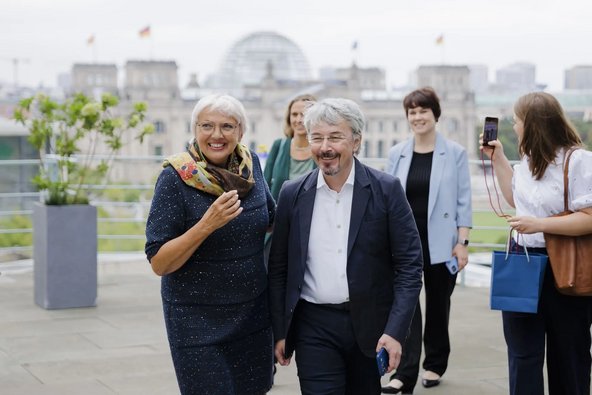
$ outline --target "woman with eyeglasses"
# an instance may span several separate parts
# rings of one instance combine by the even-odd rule
[[[239,142],[247,129],[248,122],[243,105],[233,97],[225,95],[211,95],[200,99],[193,110],[191,122],[195,137],[189,143],[187,151],[173,155],[165,160],[163,170],[158,178],[146,228],[146,254],[154,272],[162,277],[161,292],[167,335],[181,394],[264,394],[271,388],[273,360],[272,335],[267,298],[267,284],[263,253],[264,238],[274,219],[275,204],[265,183],[258,158]]]
[[[425,388],[437,386],[447,368],[450,351],[449,330],[450,301],[456,282],[457,272],[463,269],[468,262],[469,231],[472,225],[470,177],[466,150],[460,145],[446,138],[435,130],[441,113],[439,99],[435,91],[427,86],[408,94],[402,101],[413,137],[394,146],[389,152],[387,172],[398,177],[403,185],[417,225],[422,245],[425,301],[425,326],[422,328],[422,313],[418,302],[410,329],[410,333],[403,347],[401,362],[388,385],[382,388],[382,393],[412,393],[418,379],[422,342],[422,329],[425,355],[423,363],[422,384]]]

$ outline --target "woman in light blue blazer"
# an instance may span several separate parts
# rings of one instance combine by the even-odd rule
[[[448,328],[451,296],[455,286],[457,273],[465,267],[468,261],[469,231],[472,225],[470,177],[466,150],[460,145],[444,137],[436,131],[436,125],[441,113],[439,100],[433,89],[427,87],[413,91],[405,97],[403,103],[413,137],[392,147],[388,157],[387,172],[398,177],[404,187],[415,218],[421,239],[424,261],[424,279],[426,300],[425,325],[423,336],[425,355],[423,363],[422,385],[427,388],[437,386],[447,368],[450,346]],[[409,336],[405,344],[400,365],[388,385],[382,388],[382,393],[412,393],[418,378],[422,341],[422,314],[418,303],[412,323]],[[455,270],[454,261],[458,264]]]

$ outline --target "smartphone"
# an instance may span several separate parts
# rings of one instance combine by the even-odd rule
[[[459,269],[458,264],[458,262],[456,256],[453,256],[449,261],[445,262],[445,264],[447,268],[451,275],[453,275],[457,273]]]
[[[388,353],[385,348],[381,348],[379,352],[377,353],[376,357],[379,375],[381,377],[387,372],[388,368],[389,361],[389,357]]]
[[[486,117],[485,119],[483,133],[483,146],[488,146],[488,142],[497,139],[498,133],[498,126],[499,122],[498,118],[494,117]]]

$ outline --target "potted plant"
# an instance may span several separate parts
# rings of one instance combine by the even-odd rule
[[[20,101],[14,112],[15,120],[27,127],[30,133],[28,140],[39,152],[40,162],[39,173],[31,180],[43,193],[44,201],[34,205],[33,212],[34,301],[41,307],[51,309],[95,306],[97,293],[97,208],[89,204],[89,183],[105,180],[113,157],[121,148],[124,135],[131,133],[142,143],[145,136],[153,132],[153,125],[144,123],[147,105],[141,102],[135,103],[129,114],[115,116],[119,98],[105,93],[98,101],[79,93],[61,103],[41,94]],[[96,158],[99,152],[106,158],[97,163]]]

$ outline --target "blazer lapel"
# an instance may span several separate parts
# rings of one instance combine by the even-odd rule
[[[319,169],[314,169],[303,182],[302,192],[299,195],[296,202],[297,206],[295,211],[295,215],[298,219],[299,224],[300,246],[302,260],[301,261],[302,268],[305,266],[306,262],[312,217],[316,192],[318,173]]]
[[[439,187],[441,182],[446,162],[446,145],[442,136],[438,133],[436,136],[436,144],[435,144],[431,170],[429,190],[428,211],[428,220],[430,217],[438,196]]]
[[[349,233],[348,236],[348,258],[351,251],[365,213],[368,202],[371,196],[370,182],[364,166],[355,158],[355,175],[353,195],[351,212]]]
[[[395,176],[399,178],[404,189],[406,189],[406,185],[409,171],[413,155],[414,140],[412,137],[403,148],[402,148],[398,164],[396,168]]]

